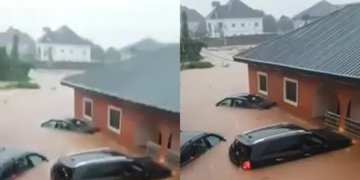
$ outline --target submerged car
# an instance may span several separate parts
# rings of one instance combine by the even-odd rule
[[[181,167],[182,167],[199,157],[212,148],[221,142],[226,140],[225,138],[217,134],[213,133],[200,132],[190,131],[181,131],[180,135],[181,155]]]
[[[151,180],[168,178],[172,176],[172,171],[168,168],[158,163],[150,157],[131,157],[117,151],[106,148],[102,148],[100,149],[94,149],[67,155],[58,159],[58,161],[52,166],[50,174],[52,180],[91,180],[89,179],[113,180],[117,179],[122,180]]]
[[[45,162],[48,162],[48,159],[44,156],[38,153],[30,151],[18,149],[5,148],[1,148],[0,151],[0,160],[1,158],[0,167],[0,180],[6,180],[15,179],[33,168]]]
[[[272,107],[276,106],[276,103],[269,100],[256,94],[240,93],[242,94],[232,95],[227,97],[222,100],[215,105],[218,106],[223,106],[240,108],[251,109],[269,109]]]
[[[237,136],[229,149],[229,157],[231,162],[245,170],[254,169],[277,164],[302,158],[310,157],[318,154],[345,148],[352,145],[352,140],[344,135],[325,129],[312,129],[308,130],[296,125],[287,123],[282,123],[264,127],[243,133],[243,134]]]
[[[88,121],[71,118],[66,118],[64,119],[51,119],[41,124],[41,127],[46,128],[68,131],[82,133],[91,134],[99,131],[100,129],[96,127],[95,127],[89,122]]]

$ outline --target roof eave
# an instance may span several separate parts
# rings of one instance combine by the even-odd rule
[[[267,65],[271,66],[275,66],[280,68],[284,68],[298,70],[304,72],[323,75],[326,75],[334,77],[339,77],[339,78],[351,80],[356,81],[359,83],[360,83],[360,78],[358,77],[353,76],[349,76],[338,74],[326,72],[319,71],[303,68],[285,65],[284,64],[269,62],[265,62],[265,61],[248,58],[241,56],[233,56],[234,61],[236,62],[249,63],[255,63]]]
[[[76,88],[91,91],[100,94],[116,98],[118,99],[127,101],[135,104],[139,104],[150,107],[155,108],[162,111],[166,111],[172,113],[178,113],[180,112],[172,109],[168,109],[152,105],[147,104],[134,101],[130,99],[126,99],[119,97],[116,95],[112,93],[108,92],[101,91],[101,90],[89,87],[88,87],[74,83],[64,80],[62,80],[61,83],[61,85],[67,86],[72,88]]]

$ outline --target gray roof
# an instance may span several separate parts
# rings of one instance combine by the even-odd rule
[[[180,11],[181,9],[180,13],[184,11],[186,12],[188,20],[188,22],[197,22],[204,21],[205,19],[201,14],[194,9],[187,8],[186,6],[181,6]],[[181,15],[180,18],[182,18]]]
[[[126,46],[120,49],[120,52],[127,51],[131,50],[133,48],[137,50],[138,51],[150,51],[158,49],[163,47],[166,46],[166,45],[151,38],[143,38],[145,39],[141,39],[141,40],[134,43]]]
[[[14,35],[18,35],[19,39],[19,44],[31,44],[29,45],[35,44],[35,42],[28,34],[24,33],[17,29],[11,27],[5,32],[0,33],[0,46],[5,46],[9,44],[12,44]]]
[[[360,73],[360,4],[348,5],[342,9],[316,21],[273,40],[267,42],[257,47],[234,56],[235,61],[259,63],[264,64],[318,73],[329,75],[334,75],[338,77],[353,78],[360,79]]]
[[[55,31],[52,31],[47,33],[39,39],[39,42],[42,43],[47,43],[62,44],[81,45],[90,45],[90,42],[87,40],[83,38],[78,35],[72,30],[67,26],[63,26],[61,27]]]
[[[216,19],[235,18],[250,18],[263,17],[264,14],[261,11],[255,10],[245,4],[239,0],[229,0],[229,2],[227,4],[216,7],[206,18],[209,19]]]
[[[63,79],[62,84],[85,89],[121,99],[172,112],[179,113],[180,111],[180,69],[179,44],[174,44],[152,51],[143,52],[132,59],[116,64],[109,65],[101,68],[91,70],[79,75],[74,75]]]
[[[302,17],[309,14],[310,18],[316,18],[323,17],[330,14],[335,11],[338,10],[344,6],[338,5],[334,5],[326,1],[321,1],[309,8],[296,15],[295,15],[293,19],[300,19],[304,18]]]

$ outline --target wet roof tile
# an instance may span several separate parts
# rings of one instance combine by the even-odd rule
[[[303,27],[265,43],[253,49],[246,51],[234,56],[235,61],[250,62],[255,62],[302,70],[334,75],[349,78],[360,78],[360,4],[352,4],[346,6],[342,9]]]

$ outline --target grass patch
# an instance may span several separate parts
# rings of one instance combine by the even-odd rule
[[[205,69],[214,67],[214,65],[213,64],[209,62],[198,61],[194,61],[192,62],[187,62],[181,63],[181,70],[194,69]]]
[[[24,81],[20,82],[18,82],[12,83],[2,88],[3,89],[40,89],[40,86],[36,83]]]

